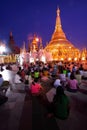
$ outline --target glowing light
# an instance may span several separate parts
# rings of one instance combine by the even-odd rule
[[[74,58],[75,61],[77,61],[77,58]]]
[[[68,58],[68,61],[72,60],[70,59],[72,58]]]
[[[30,63],[34,62],[34,58],[30,58]]]
[[[42,56],[41,59],[42,62],[46,63],[46,61],[45,56]]]
[[[82,60],[85,60],[85,57],[82,57]]]
[[[65,59],[61,58],[62,61]]]
[[[36,60],[37,61],[39,61],[38,57]]]
[[[20,65],[24,64],[23,63],[23,58],[24,57],[20,56]]]
[[[0,47],[0,53],[6,52],[5,51],[5,47],[6,46],[2,45]]]
[[[36,38],[37,43],[39,40],[39,38]]]

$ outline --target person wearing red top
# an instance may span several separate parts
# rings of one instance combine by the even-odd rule
[[[32,94],[36,94],[39,95],[42,89],[42,86],[38,83],[33,81],[31,85],[31,92]]]

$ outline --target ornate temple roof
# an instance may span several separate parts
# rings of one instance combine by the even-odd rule
[[[60,15],[60,10],[58,7],[57,11],[57,15],[56,20],[55,29],[52,35],[51,40],[45,48],[46,52],[47,51],[53,52],[51,53],[56,56],[53,57],[57,57],[53,59],[57,59],[59,58],[55,55],[59,55],[58,56],[60,55],[61,58],[63,57],[64,58],[66,54],[67,51],[68,53],[70,49],[70,51],[74,49],[74,51],[80,52],[79,51],[76,47],[75,49],[74,45],[66,38],[66,36],[62,28],[61,20]],[[58,53],[60,52],[60,54]],[[73,57],[72,55],[71,57]]]

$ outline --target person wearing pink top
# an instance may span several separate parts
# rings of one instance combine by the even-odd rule
[[[32,82],[31,87],[31,93],[33,94],[37,94],[35,95],[40,94],[41,90],[42,90],[42,86],[38,83],[34,82]]]
[[[73,72],[72,72],[70,76],[70,80],[69,78],[67,86],[67,91],[72,92],[77,92],[79,87],[78,84],[78,82],[75,78],[75,76]]]

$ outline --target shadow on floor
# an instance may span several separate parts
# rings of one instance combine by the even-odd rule
[[[45,115],[46,111],[42,104],[41,105],[37,97],[35,96],[32,97],[32,100],[31,98],[27,93],[26,95],[24,105],[22,114],[20,122],[19,130],[32,130],[30,129],[37,130],[35,129],[40,130],[59,130],[58,126],[54,117],[50,118],[46,118]]]

